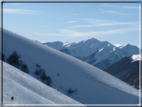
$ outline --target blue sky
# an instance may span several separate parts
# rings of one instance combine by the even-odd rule
[[[3,6],[3,28],[5,28],[28,38],[42,42],[49,42],[58,41],[67,42],[65,41],[72,42],[78,42],[84,40],[90,39],[91,38],[95,38],[101,41],[107,41],[113,44],[117,44],[124,45],[129,44],[127,43],[134,45],[139,46],[139,3],[4,3]]]

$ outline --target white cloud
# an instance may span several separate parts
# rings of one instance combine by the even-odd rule
[[[123,13],[116,11],[112,10],[104,11],[103,9],[102,13],[106,13],[117,14],[122,14],[123,15],[127,13]]]
[[[20,9],[3,9],[3,13],[12,13],[25,14],[35,14],[39,11],[32,10]]]
[[[33,32],[33,34],[43,36],[64,36],[64,35],[57,33],[43,33],[37,32]]]
[[[69,22],[64,22],[67,23],[74,23],[78,21],[67,21]]]
[[[13,5],[20,5],[24,3],[22,3],[10,3]]]
[[[118,6],[122,8],[133,9],[139,9],[139,6]]]
[[[76,26],[71,26],[66,28],[75,28],[88,27],[93,27],[97,25],[74,25]]]
[[[108,4],[101,4],[104,6],[114,7],[119,8],[132,9],[139,9],[139,6],[127,6],[129,5],[125,6],[127,5],[123,6],[119,6]]]
[[[82,18],[81,20],[87,21],[88,23],[92,23],[90,24],[84,25],[80,25],[70,26],[66,28],[77,28],[86,27],[90,27],[103,26],[112,26],[116,25],[114,26],[119,25],[125,25],[138,26],[138,22],[126,22],[112,21],[106,20],[94,19],[90,19]]]
[[[73,38],[80,37],[91,36],[95,37],[96,36],[102,36],[116,34],[125,32],[129,32],[135,30],[139,30],[135,28],[124,28],[122,29],[116,29],[104,31],[100,31],[88,32],[80,32],[72,30],[64,29],[59,29],[59,32],[57,33],[43,33],[35,32],[32,34],[43,36],[57,36],[68,37]]]
[[[130,14],[122,12],[117,11],[119,10],[114,10],[114,8],[110,10],[105,10],[107,9],[103,10],[105,9],[99,9],[99,13],[109,13],[113,14],[126,15],[130,15]]]

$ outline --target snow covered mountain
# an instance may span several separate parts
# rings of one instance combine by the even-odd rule
[[[58,41],[54,42],[50,42],[44,43],[43,44],[58,50],[60,50],[65,53],[69,54],[77,58],[82,59],[86,58],[88,56],[97,50],[96,45],[100,45],[98,47],[104,46],[105,42],[102,42],[102,43],[96,39],[92,38],[93,39],[90,39],[86,41],[82,41],[78,43],[74,43],[76,42],[72,43],[67,42],[63,43]]]
[[[113,46],[114,45],[108,45],[105,47],[96,52],[84,59],[84,61],[101,69],[104,69],[108,67],[117,62],[123,58],[127,56],[130,56],[134,54],[138,54],[139,53],[139,49],[135,46],[129,45],[129,44],[121,48]]]
[[[132,55],[134,56],[126,57],[124,58],[112,65],[104,70],[105,71],[109,73],[110,74],[111,74],[116,77],[131,85],[138,89],[139,89],[139,65],[140,55]],[[141,66],[142,68],[142,65]]]
[[[138,104],[139,102],[139,94],[138,90],[134,88],[113,76],[93,66],[73,57],[69,55],[63,53],[59,51],[32,40],[28,39],[17,34],[4,29],[3,32],[3,53],[5,56],[5,62],[9,58],[14,51],[15,51],[21,56],[21,60],[28,66],[29,71],[29,75],[30,75],[42,82],[46,84],[45,80],[50,78],[52,81],[50,85],[53,88],[68,96],[77,101],[84,104]],[[37,73],[37,70],[40,68],[40,72]],[[46,91],[43,88],[42,92]]]
[[[139,49],[135,46],[128,44],[126,46],[120,47],[119,48],[124,52],[126,56],[131,56],[137,54],[139,54]]]
[[[3,63],[3,98],[4,104],[78,104],[82,105],[80,103],[74,100],[69,97],[68,97],[55,89],[52,88],[44,84],[36,79],[14,67],[4,62]],[[12,97],[15,99],[11,100],[11,98]]]
[[[76,43],[63,43],[58,41],[56,42],[51,42],[43,43],[43,44],[53,48],[70,55],[82,60],[90,64],[103,70],[104,69],[115,63],[121,59],[127,56],[130,56],[134,54],[139,54],[139,49],[135,46],[128,44],[126,46],[122,46],[118,47],[113,45],[110,43],[106,41],[100,41],[96,39],[93,38],[85,41],[83,41]]]

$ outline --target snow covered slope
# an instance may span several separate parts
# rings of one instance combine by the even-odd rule
[[[51,42],[43,43],[43,44],[58,50],[82,60],[94,66],[103,70],[104,69],[117,62],[121,59],[127,56],[132,56],[134,54],[139,54],[139,49],[135,46],[128,44],[125,46],[120,46],[120,47],[112,45],[112,44],[106,41],[100,41],[96,39],[93,38],[85,41],[83,41],[76,43],[63,43],[58,41],[56,42]]]
[[[52,81],[51,87],[65,94],[79,102],[85,104],[138,104],[139,102],[138,94],[139,94],[138,90],[137,90],[129,85],[105,72],[91,65],[84,62],[73,57],[56,50],[44,45],[26,38],[6,30],[4,30],[3,35],[3,51],[7,59],[13,51],[17,51],[17,53],[21,55],[21,57],[25,64],[27,64],[30,72],[29,74],[34,77],[42,81],[39,75],[35,75],[36,66],[34,65],[39,64],[44,71],[45,71],[46,75],[51,77]]]
[[[3,65],[3,86],[4,104],[80,104],[80,103],[70,98],[58,91],[42,83],[36,79],[27,74],[12,66],[4,62]],[[11,100],[12,95],[14,98],[14,100]]]

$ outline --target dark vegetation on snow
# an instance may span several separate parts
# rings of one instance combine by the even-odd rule
[[[11,98],[12,102],[14,99],[13,95]]]
[[[74,89],[74,90],[71,88],[70,87],[67,91],[67,93],[68,95],[77,94],[77,89]]]
[[[58,74],[57,72],[56,76],[60,76],[59,72]]]
[[[15,51],[8,57],[8,60],[7,58],[6,62],[15,67],[21,70],[26,73],[29,73],[29,71],[28,67],[22,60],[20,55]],[[5,61],[5,57],[3,54],[3,61]]]
[[[17,68],[26,73],[29,73],[29,69],[27,65],[23,62],[20,55],[15,51],[8,57],[7,61],[5,58],[5,56],[6,55],[2,54],[2,60]],[[49,86],[51,86],[52,82],[52,80],[50,76],[47,76],[44,69],[41,69],[40,65],[38,64],[36,64],[36,66],[35,75],[39,75],[43,83],[44,83]]]
[[[41,74],[44,70],[45,69],[41,69],[39,64],[36,64],[35,76],[36,75],[41,75]]]
[[[43,83],[44,83],[49,86],[51,86],[52,82],[52,80],[50,76],[47,76],[44,69],[41,69],[40,65],[38,64],[36,64],[36,66],[35,75],[39,75]]]
[[[6,59],[4,54],[2,54],[2,60],[17,68],[26,73],[29,73],[29,69],[27,65],[23,62],[20,55],[15,51]],[[36,64],[36,66],[35,75],[39,75],[43,83],[44,83],[49,86],[51,86],[52,82],[52,80],[50,76],[47,76],[44,69],[41,69],[40,65],[38,64]]]
[[[48,85],[49,86],[51,86],[52,82],[52,80],[50,76],[46,76],[45,72],[43,72],[41,76],[40,76],[43,82],[44,83]]]

